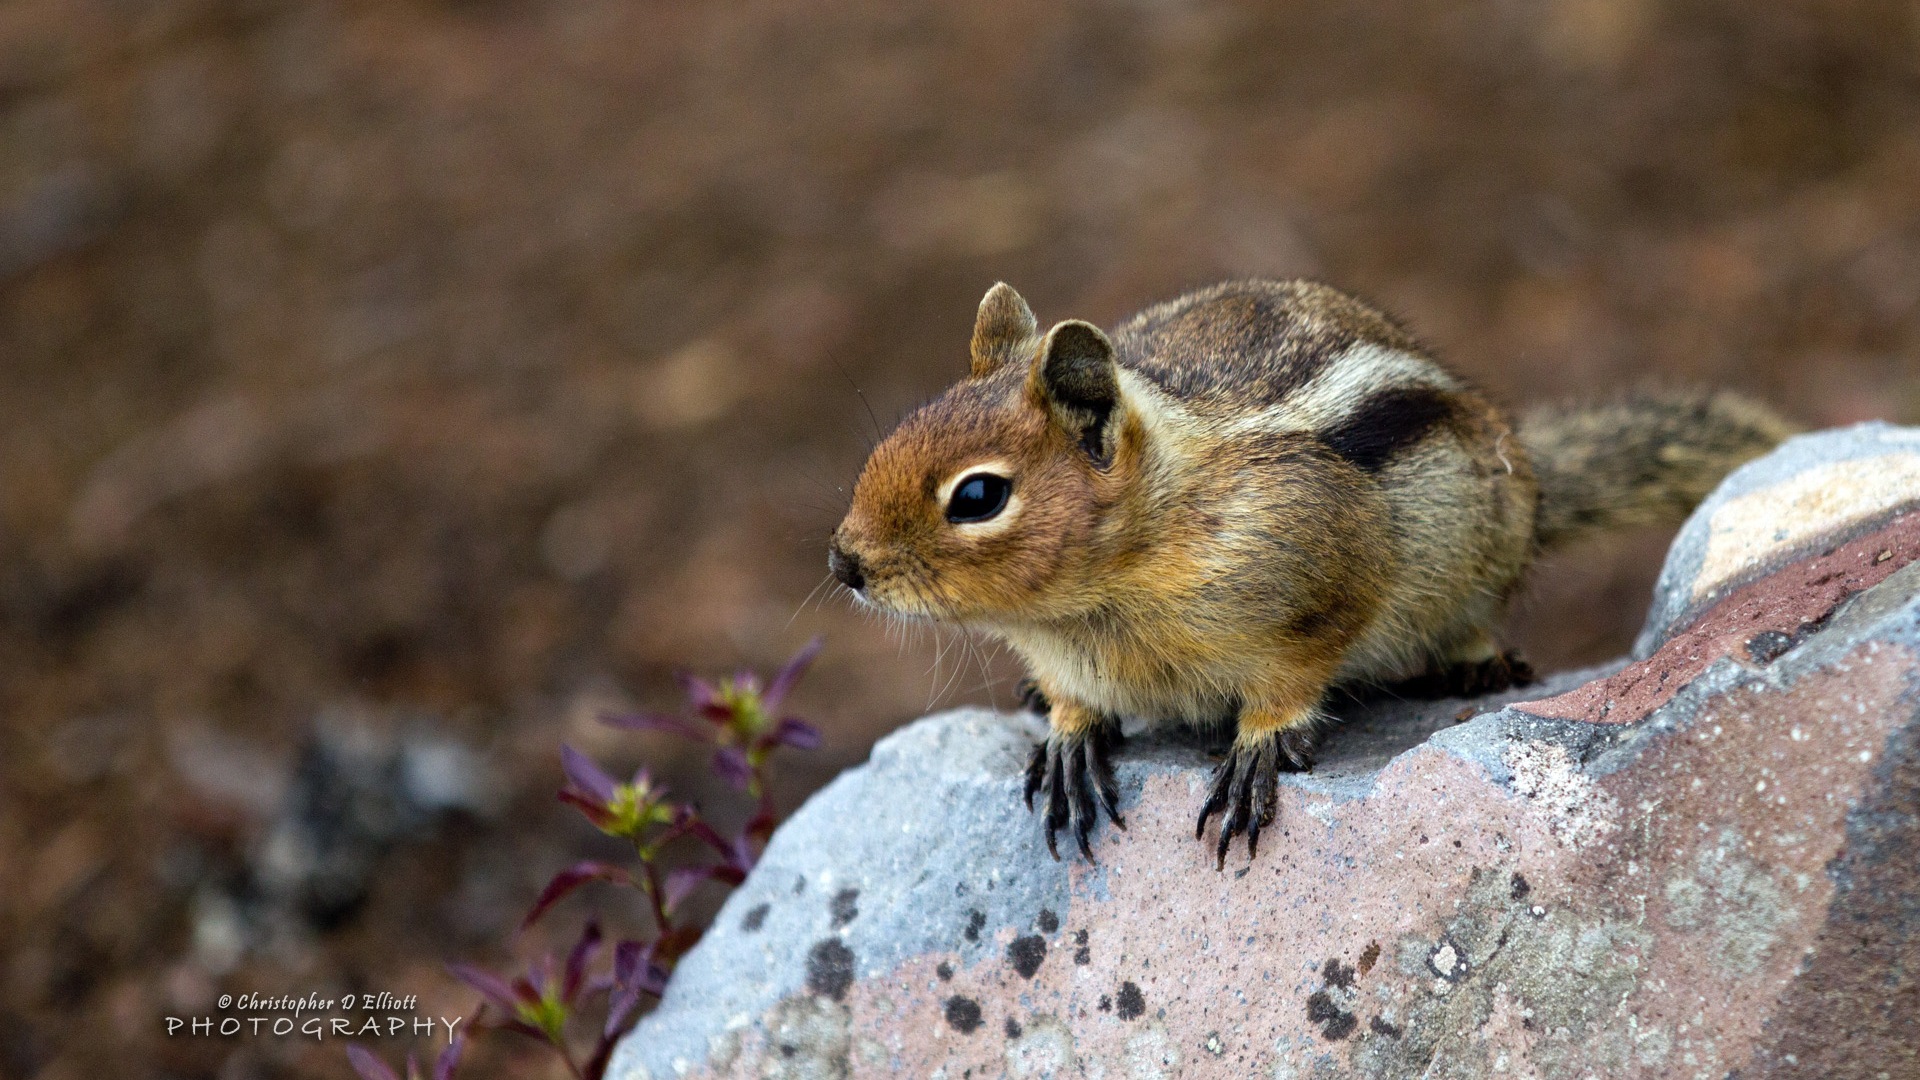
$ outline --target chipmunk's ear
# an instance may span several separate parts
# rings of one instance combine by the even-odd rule
[[[1074,433],[1098,466],[1103,466],[1112,458],[1107,437],[1108,418],[1119,401],[1120,390],[1112,343],[1101,330],[1086,321],[1072,320],[1057,324],[1047,334],[1029,376],[1030,392],[1046,405],[1057,421]]]
[[[1028,340],[1037,332],[1037,321],[1023,298],[1008,284],[1000,281],[989,290],[980,304],[971,342],[971,376],[977,378],[988,376],[1014,356],[1017,346]]]

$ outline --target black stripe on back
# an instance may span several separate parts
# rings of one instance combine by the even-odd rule
[[[1421,440],[1434,426],[1450,417],[1454,410],[1453,400],[1447,392],[1432,387],[1403,387],[1380,391],[1363,400],[1353,413],[1336,424],[1318,433],[1318,437],[1334,452],[1365,471],[1377,472],[1400,450]]]

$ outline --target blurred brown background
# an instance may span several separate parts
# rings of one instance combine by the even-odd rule
[[[1729,384],[1771,399],[1812,425],[1920,417],[1920,16],[1906,0],[1550,0],[1538,3],[858,2],[583,0],[8,0],[0,6],[0,882],[0,1077],[344,1077],[340,1044],[162,1036],[162,1016],[204,1013],[223,991],[419,993],[423,1012],[468,1012],[441,961],[508,958],[512,925],[552,869],[604,847],[553,797],[563,739],[614,765],[661,762],[681,791],[724,803],[685,751],[596,725],[601,709],[671,704],[674,669],[769,668],[818,631],[830,647],[797,699],[830,742],[787,772],[787,806],[928,704],[1009,698],[1005,676],[929,639],[901,644],[835,599],[808,601],[847,485],[875,431],[960,373],[975,303],[997,278],[1019,286],[1043,318],[1115,319],[1182,289],[1233,275],[1320,275],[1400,313],[1460,369],[1509,401],[1607,392],[1645,380]],[[1546,668],[1605,659],[1631,640],[1665,538],[1654,534],[1547,566],[1515,620],[1514,640]]]

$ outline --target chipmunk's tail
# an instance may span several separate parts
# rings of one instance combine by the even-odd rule
[[[1733,393],[1699,391],[1639,395],[1608,404],[1544,407],[1523,414],[1516,434],[1530,457],[1541,488],[1535,526],[1535,546],[1544,551],[1609,528],[1678,523],[1735,467],[1767,451],[1798,429],[1765,406]]]

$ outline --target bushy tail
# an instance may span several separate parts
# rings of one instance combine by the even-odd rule
[[[1541,489],[1534,536],[1543,551],[1612,527],[1679,523],[1733,468],[1765,452],[1798,429],[1766,407],[1727,391],[1639,395],[1609,404],[1537,408],[1523,415],[1516,434],[1530,456]]]

